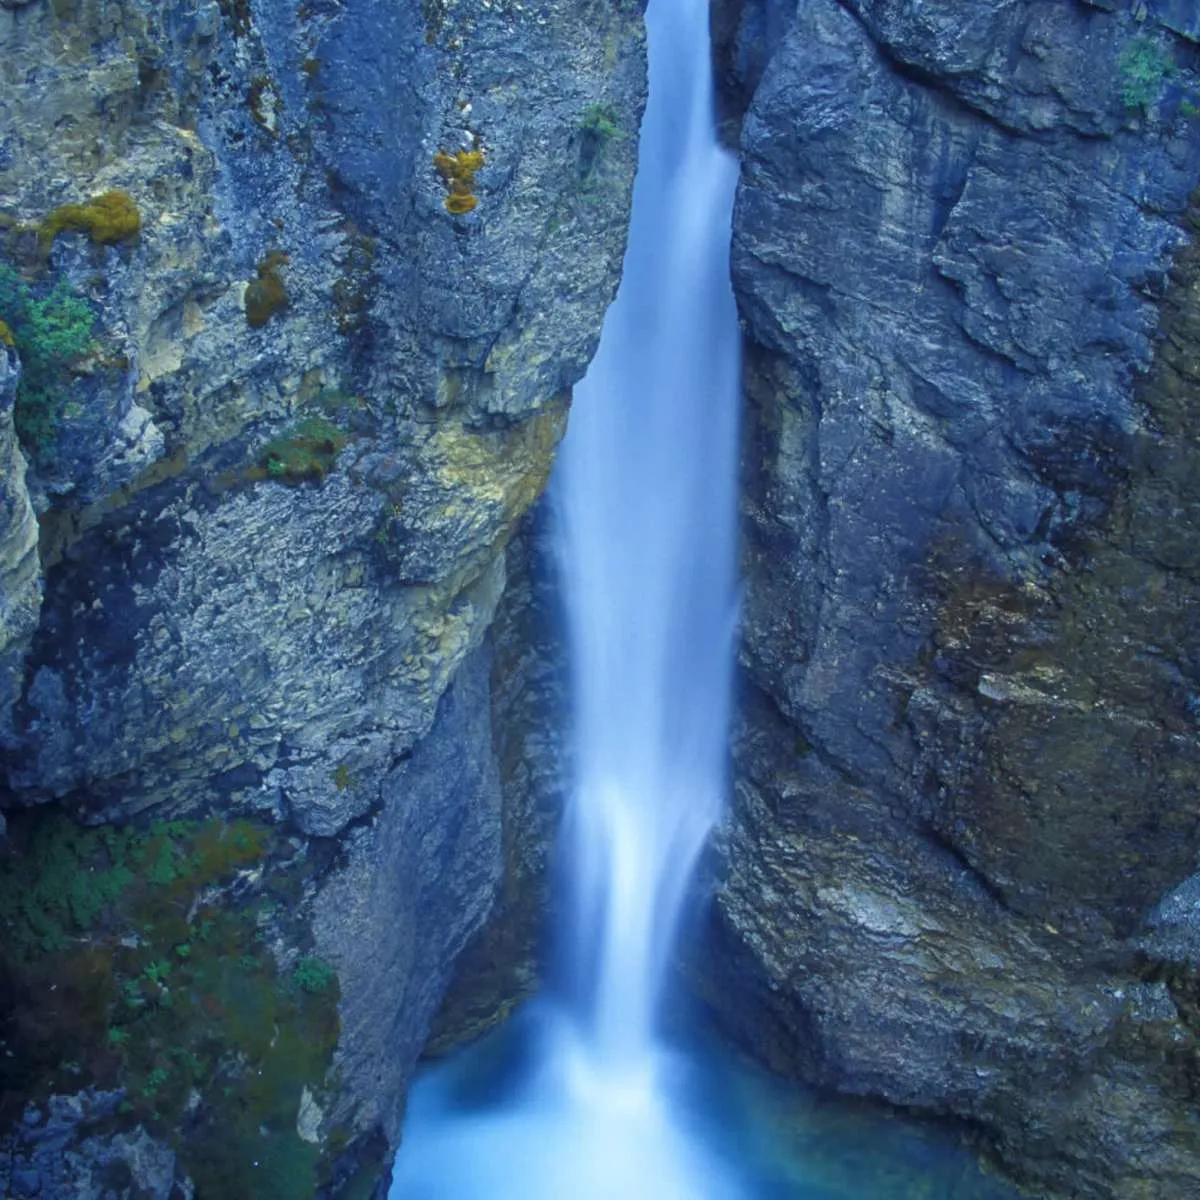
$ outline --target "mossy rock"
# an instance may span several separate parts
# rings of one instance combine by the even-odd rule
[[[271,250],[257,266],[257,278],[247,286],[244,297],[244,306],[247,322],[252,328],[261,328],[274,316],[289,306],[290,300],[281,273],[289,261],[288,255],[278,250]]]
[[[19,439],[27,454],[39,464],[51,458],[58,429],[71,411],[71,404],[77,395],[75,367],[99,348],[94,333],[97,315],[89,301],[61,280],[49,290],[43,285],[29,285],[7,266],[0,265],[0,344],[16,347],[23,368],[18,382],[14,418]]]
[[[295,1127],[304,1092],[320,1097],[338,1037],[338,982],[330,964],[304,953],[290,969],[282,969],[267,942],[303,946],[304,929],[294,918],[296,900],[317,865],[269,826],[246,820],[169,821],[136,828],[83,829],[59,812],[14,815],[8,851],[0,859],[0,1026],[16,1054],[0,1060],[0,1117],[16,1121],[27,1102],[88,1086],[124,1089],[125,1101],[116,1120],[118,1130],[142,1125],[174,1147],[201,1200],[246,1196],[283,1200],[314,1195],[328,1168],[321,1147],[301,1140]]]
[[[39,244],[44,251],[48,251],[56,237],[63,232],[84,232],[94,244],[110,245],[131,241],[139,235],[141,228],[141,216],[137,204],[129,194],[115,189],[81,204],[69,204],[58,207],[45,218],[38,229]]]
[[[260,453],[256,469],[250,471],[250,477],[257,479],[272,479],[285,484],[321,483],[332,469],[339,453],[348,444],[349,434],[323,417],[310,415],[280,437],[269,442]]]

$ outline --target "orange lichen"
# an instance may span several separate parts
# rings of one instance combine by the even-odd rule
[[[460,150],[453,154],[440,151],[434,155],[433,163],[447,190],[445,206],[450,213],[460,215],[470,212],[478,205],[478,199],[474,193],[474,177],[484,164],[484,155],[480,149],[470,151]]]

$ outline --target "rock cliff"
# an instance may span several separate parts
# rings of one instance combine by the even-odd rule
[[[775,1063],[837,1088],[964,1120],[1045,1193],[1127,1198],[1191,1196],[1200,1166],[1194,871],[1200,841],[1200,636],[1197,631],[1197,259],[1190,195],[1200,179],[1199,80],[1195,7],[1170,3],[805,1],[721,6],[718,66],[744,162],[734,227],[734,279],[747,336],[747,425],[744,444],[744,628],[727,875],[714,908],[710,987],[730,1026]]]
[[[405,1083],[463,943],[489,910],[505,866],[505,815],[528,807],[516,733],[492,735],[492,663],[523,653],[488,631],[505,590],[507,543],[545,484],[573,384],[585,369],[618,278],[645,85],[640,12],[636,4],[433,0],[419,5],[156,0],[134,6],[91,0],[0,5],[0,804],[22,820],[6,879],[16,889],[29,855],[69,856],[114,885],[95,913],[4,907],[5,921],[25,932],[48,919],[74,955],[88,939],[154,937],[117,927],[140,901],[121,873],[148,854],[199,863],[208,818],[246,819],[282,834],[247,833],[259,865],[212,860],[212,877],[163,870],[164,888],[190,881],[240,911],[283,871],[299,922],[254,918],[275,959],[262,977],[324,981],[310,961],[336,968],[341,1032],[331,1047],[334,1069],[289,1092],[298,1138],[324,1149],[326,1186],[345,1185],[357,1149],[395,1144]],[[137,832],[135,843],[93,843],[25,811],[39,804]],[[137,1010],[168,989],[156,960],[103,975],[95,996],[130,985]],[[23,987],[41,969],[36,955],[7,965],[5,1029],[21,1019]],[[40,1168],[19,1139],[4,1150],[29,1187]],[[131,1063],[141,1027],[134,1021],[111,1044]],[[109,1060],[96,1085],[128,1084]],[[199,979],[198,949],[175,972]]]

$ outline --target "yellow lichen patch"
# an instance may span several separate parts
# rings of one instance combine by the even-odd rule
[[[0,345],[11,348],[15,345],[15,340],[8,324],[2,319],[0,319]]]
[[[136,238],[141,228],[141,215],[135,202],[127,192],[113,190],[96,197],[82,204],[67,204],[54,209],[42,222],[38,229],[39,245],[47,251],[57,236],[64,232],[85,232],[93,243],[104,245],[116,244]]]
[[[553,460],[554,451],[565,429],[566,408],[564,399],[555,398],[525,420],[502,430],[474,431],[451,423],[439,428],[430,449],[439,463],[438,477],[451,494],[464,495],[475,501],[500,505],[509,523],[519,519],[544,490]]]
[[[434,155],[433,163],[447,190],[447,194],[444,202],[447,210],[453,214],[460,215],[470,212],[478,205],[478,199],[474,193],[474,177],[484,165],[483,151],[477,149],[472,151],[460,150],[453,154],[440,151]]]

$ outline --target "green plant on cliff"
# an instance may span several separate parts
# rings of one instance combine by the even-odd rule
[[[68,408],[74,367],[97,346],[93,334],[97,317],[90,303],[62,280],[47,292],[26,284],[11,268],[0,266],[0,316],[23,365],[16,398],[15,421],[20,441],[35,459],[43,459]]]
[[[141,828],[82,828],[59,812],[13,815],[8,842],[0,850],[0,978],[6,982],[2,1017],[13,1054],[0,1057],[0,1107],[18,1114],[27,1101],[86,1086],[123,1087],[127,1099],[117,1123],[124,1130],[141,1124],[175,1147],[200,1197],[251,1196],[282,1200],[316,1194],[321,1150],[300,1140],[295,1124],[304,1088],[319,1094],[338,1035],[338,983],[332,966],[313,955],[301,956],[294,973],[282,973],[266,945],[268,919],[288,922],[314,864],[269,827],[242,820],[156,822]],[[301,926],[273,924],[271,936],[299,937]]]
[[[596,171],[610,142],[625,137],[619,128],[617,112],[612,106],[598,103],[591,103],[585,107],[577,124],[579,139],[579,172],[582,190],[587,191],[592,183]]]
[[[621,135],[616,112],[612,106],[598,103],[592,103],[585,107],[578,123],[579,130],[586,135],[593,137],[603,143]]]
[[[1127,109],[1145,112],[1158,103],[1168,80],[1177,72],[1177,67],[1166,49],[1156,39],[1143,35],[1131,40],[1122,50],[1118,58],[1118,72],[1122,101]]]

